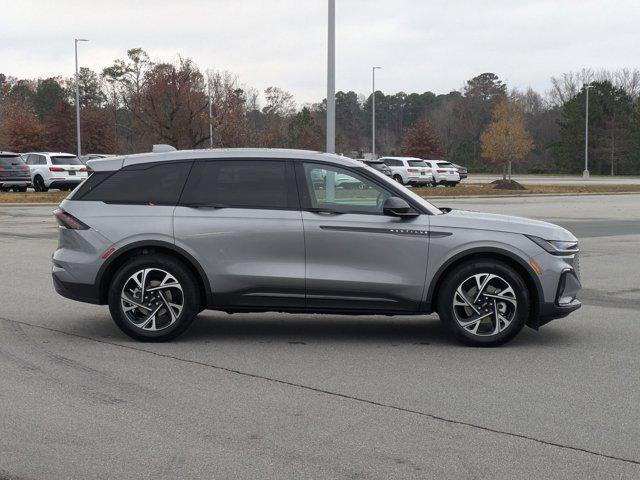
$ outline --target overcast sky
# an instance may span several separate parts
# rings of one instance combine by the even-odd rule
[[[370,94],[372,65],[384,67],[377,74],[377,87],[386,93],[435,91],[442,94],[461,87],[466,80],[482,72],[495,72],[512,87],[532,87],[541,92],[548,90],[550,76],[586,67],[615,69],[623,67],[638,68],[640,61],[640,0],[448,0],[337,0],[336,89]],[[81,45],[80,64],[99,71],[115,59],[124,57],[128,48],[143,47],[153,59],[176,59],[178,54],[194,59],[201,68],[227,69],[238,75],[241,82],[261,90],[273,84],[293,93],[298,104],[319,101],[326,95],[326,44],[327,0],[39,0],[0,0],[0,73],[27,78],[74,74],[73,37],[84,37],[92,41]]]

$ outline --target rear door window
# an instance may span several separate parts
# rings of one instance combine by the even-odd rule
[[[137,164],[117,171],[85,193],[80,200],[91,201],[102,201],[108,203],[134,204],[171,205],[177,204],[185,182],[193,162],[174,162],[172,163],[150,164]]]
[[[195,163],[180,202],[183,205],[207,205],[237,208],[283,209],[297,208],[297,195],[287,163],[281,160],[206,160]]]

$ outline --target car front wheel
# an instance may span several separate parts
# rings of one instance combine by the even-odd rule
[[[478,260],[464,263],[455,268],[445,279],[440,289],[438,300],[438,313],[442,321],[457,338],[464,343],[475,346],[496,346],[504,343],[516,336],[526,323],[530,310],[530,295],[526,285],[518,272],[508,265],[499,261]]]
[[[126,334],[132,338],[142,341],[159,342],[173,339],[185,331],[200,310],[199,292],[197,283],[190,271],[180,261],[165,255],[151,254],[134,257],[123,265],[116,273],[111,283],[108,296],[110,312],[117,326]]]

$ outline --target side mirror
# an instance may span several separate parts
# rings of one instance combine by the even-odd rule
[[[419,213],[412,209],[410,205],[403,199],[398,197],[390,197],[385,200],[383,207],[383,213],[388,216],[401,217],[414,217],[419,215]]]

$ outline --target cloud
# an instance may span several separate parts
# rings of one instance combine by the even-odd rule
[[[547,91],[549,76],[585,67],[598,68],[637,67],[636,28],[640,20],[640,8],[636,1],[542,1],[472,0],[447,1],[399,0],[393,1],[337,0],[337,88],[369,94],[372,64],[384,66],[377,76],[377,87],[387,92],[430,90],[441,94],[461,87],[469,77],[491,70],[513,86]],[[202,67],[229,70],[237,74],[241,82],[262,90],[273,84],[292,92],[299,104],[322,100],[326,90],[326,0],[190,0],[174,1],[75,0],[0,2],[4,21],[0,37],[0,72],[20,77],[72,76],[73,72],[73,37],[88,37],[92,42],[80,46],[80,63],[98,71],[126,53],[127,48],[140,46],[156,59],[176,59],[178,54],[192,58]]]

